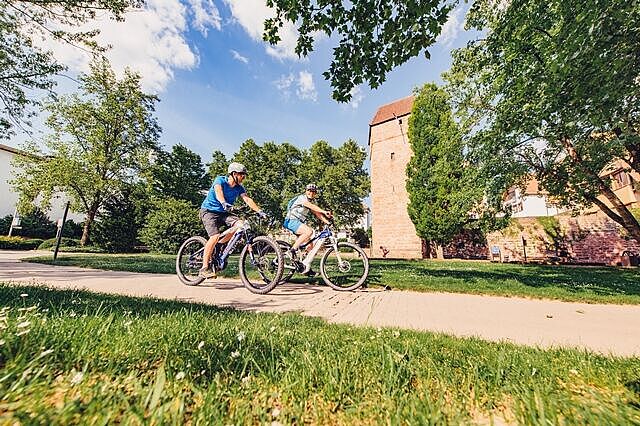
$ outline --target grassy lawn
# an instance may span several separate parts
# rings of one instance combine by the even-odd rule
[[[640,304],[640,269],[629,269],[609,267],[583,267],[504,264],[481,262],[421,260],[417,261],[395,260],[372,260],[368,283],[373,286],[387,285],[396,290],[435,291],[544,298],[595,303],[617,303]],[[61,254],[55,264],[139,272],[175,274],[175,257],[171,255],[157,255],[141,254],[135,255]],[[222,276],[237,277],[237,258],[232,257]],[[52,263],[51,257],[27,259],[34,262]],[[295,278],[300,281],[309,279]],[[315,282],[322,281],[316,277]]]
[[[276,422],[282,424],[454,424],[493,423],[542,424],[640,424],[640,358],[610,358],[573,350],[541,350],[426,333],[334,325],[295,314],[254,314],[193,304],[0,284],[0,424],[186,424],[251,424]]]

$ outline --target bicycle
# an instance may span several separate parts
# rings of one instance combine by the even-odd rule
[[[227,266],[229,257],[240,243],[244,244],[240,254],[238,265],[240,276],[243,284],[249,291],[259,294],[265,294],[271,291],[281,280],[284,269],[284,263],[283,254],[277,242],[266,235],[257,235],[253,228],[262,224],[246,217],[239,225],[231,227],[221,233],[220,239],[232,232],[236,231],[228,242],[216,244],[211,259],[210,266],[214,267],[217,272],[224,270]],[[186,285],[193,286],[198,285],[206,279],[198,275],[203,263],[204,247],[208,239],[200,236],[193,236],[184,241],[178,251],[176,259],[176,272],[181,282]],[[233,212],[243,211],[242,209],[234,208]]]
[[[333,289],[340,291],[352,291],[362,286],[368,277],[369,269],[369,260],[363,249],[355,244],[347,242],[339,242],[338,239],[327,225],[309,241],[300,247],[301,252],[311,244],[314,244],[303,260],[293,259],[289,251],[291,246],[288,242],[281,240],[276,240],[284,254],[285,260],[284,271],[281,283],[288,282],[295,273],[308,273],[316,256],[321,249],[326,248],[320,260],[320,273],[324,282]]]

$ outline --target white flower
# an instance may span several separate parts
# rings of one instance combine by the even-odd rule
[[[242,378],[242,383],[248,383],[250,381],[251,377],[252,376],[248,375]]]
[[[231,353],[231,357],[234,358],[234,359],[239,357],[240,356],[240,352],[239,351],[235,351]]]
[[[17,325],[17,328],[23,328],[28,327],[31,323],[29,321],[25,321],[20,323]]]
[[[240,342],[245,339],[246,336],[244,332],[240,331],[237,335],[237,340]]]
[[[54,352],[52,349],[48,349],[50,350],[46,350],[42,352],[39,356],[40,358],[45,356]]]
[[[28,294],[27,293],[24,293],[20,294],[21,299],[22,298],[24,298],[28,297]]]
[[[276,408],[273,409],[271,413],[272,417],[278,417],[280,413],[280,409],[276,407]]]
[[[577,370],[576,369],[572,369],[568,371],[570,372],[568,373],[574,374],[572,375],[577,375],[579,374]]]
[[[76,313],[73,311],[72,310],[69,314],[70,317],[76,317]]]
[[[83,373],[81,372],[76,372],[76,374],[72,377],[71,382],[71,384],[75,385],[80,383],[83,379]]]
[[[30,329],[26,329],[24,330],[17,333],[16,332],[16,336],[21,336],[29,333],[30,331]]]
[[[179,372],[178,372],[176,376],[176,380],[180,380],[184,379],[185,375],[186,374],[182,371],[181,371]]]
[[[273,325],[270,329],[270,332],[274,332],[276,329],[275,325],[274,327]]]
[[[399,337],[400,336],[400,332],[396,330],[396,331],[393,332],[393,336],[395,337]]]
[[[126,322],[125,321],[124,326],[125,326],[127,327],[131,325],[132,323],[132,321],[130,320]]]
[[[205,343],[206,342],[202,341],[198,344],[198,350],[200,350],[204,347]]]

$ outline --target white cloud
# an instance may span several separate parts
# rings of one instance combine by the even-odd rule
[[[313,79],[313,75],[309,72],[305,71],[300,71],[296,77],[293,73],[287,75],[283,75],[276,81],[274,83],[283,96],[287,99],[291,97],[293,88],[295,87],[295,93],[297,97],[303,100],[310,100],[315,102],[317,99],[317,93]]]
[[[364,97],[364,95],[362,94],[360,86],[354,86],[350,91],[351,99],[349,103],[347,104],[352,107],[350,108],[356,109],[358,108],[360,104]]]
[[[96,38],[99,44],[111,46],[106,55],[117,74],[121,75],[127,67],[141,74],[143,90],[155,93],[162,92],[171,80],[175,69],[191,69],[198,65],[198,56],[187,42],[185,34],[187,30],[187,19],[190,10],[194,26],[205,34],[207,28],[220,28],[220,22],[215,5],[208,0],[189,0],[189,9],[178,0],[148,0],[144,9],[128,12],[124,22],[119,22],[109,19],[106,15],[102,20],[93,21],[85,28],[78,28],[74,30],[100,29],[100,33]],[[67,44],[57,42],[49,39],[44,42],[44,47],[52,50],[56,58],[75,72],[88,72],[91,58],[85,51]]]
[[[218,10],[212,0],[187,0],[191,6],[194,17],[193,26],[206,37],[208,32],[208,27],[216,28],[216,30],[221,30],[221,18]]]
[[[438,37],[436,41],[441,43],[448,47],[451,47],[461,31],[463,31],[464,23],[464,11],[462,7],[458,7],[451,11],[447,21],[442,28],[441,34]]]
[[[265,0],[224,0],[226,4],[230,7],[233,17],[244,29],[252,39],[262,43],[262,36],[264,29],[264,23],[265,19],[275,16],[273,9],[267,7]],[[294,51],[297,41],[297,32],[293,24],[286,21],[279,34],[282,40],[275,46],[266,45],[266,50],[269,55],[279,59],[298,59],[298,55]]]
[[[246,64],[248,64],[249,60],[249,59],[245,57],[238,52],[232,49],[233,50],[230,50],[233,56],[233,58],[237,60]]]
[[[306,71],[300,71],[298,76],[297,87],[296,93],[300,99],[316,101],[317,99],[317,93],[313,79],[313,75]]]

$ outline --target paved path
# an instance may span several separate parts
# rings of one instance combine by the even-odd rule
[[[54,266],[20,262],[19,257],[31,256],[35,253],[0,251],[0,282],[17,281],[38,284],[44,283],[57,288],[80,288],[98,292],[136,296],[149,296],[233,307],[240,310],[277,312],[298,311],[305,315],[323,317],[329,322],[376,326],[388,326],[426,331],[442,332],[458,336],[474,336],[493,341],[507,341],[519,344],[544,347],[578,347],[602,353],[623,356],[640,356],[640,306],[591,304],[445,293],[424,293],[370,289],[354,292],[336,292],[327,287],[303,284],[286,284],[263,296],[249,293],[238,280],[221,279],[208,281],[197,287],[183,286],[175,275],[111,272],[73,267]]]

